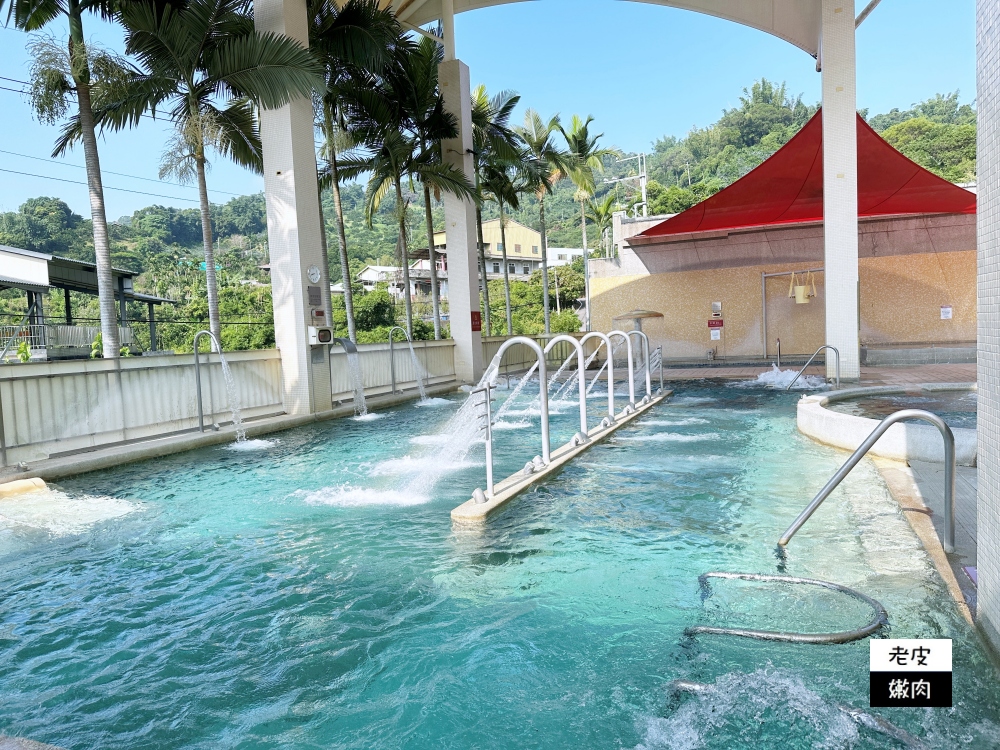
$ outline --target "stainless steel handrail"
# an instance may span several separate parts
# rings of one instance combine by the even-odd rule
[[[485,502],[494,498],[494,474],[492,440],[492,390],[496,387],[487,382],[486,385],[470,392],[470,397],[483,392],[484,402],[483,425],[485,441],[486,467],[486,490],[480,502]]]
[[[776,338],[777,354],[777,366],[780,370],[781,366],[781,349],[780,338]]]
[[[198,348],[200,337],[208,335],[214,344],[217,352],[221,355],[222,349],[218,340],[214,334],[208,330],[201,330],[195,334],[193,347],[194,353],[194,365],[196,381],[196,395],[198,410],[199,430],[204,433],[204,417],[202,401],[202,392],[200,372],[200,354]]]
[[[643,353],[644,361],[646,393],[647,397],[651,399],[652,393],[649,360],[649,340],[647,335],[641,330],[628,331],[630,337],[634,335],[639,336],[642,341],[642,346],[641,350]]]
[[[624,341],[627,347],[627,362],[628,370],[629,404],[627,409],[635,410],[634,367],[634,363],[631,337],[626,332],[619,330],[613,330],[608,333],[609,339],[614,336],[620,336]],[[609,380],[609,388],[613,388],[614,384]],[[609,351],[609,361],[612,355]]]
[[[836,387],[839,388],[841,379],[840,374],[840,354],[838,349],[830,345],[824,345],[819,347],[785,389],[789,390],[802,375],[808,367],[819,354],[822,351],[827,349],[831,350],[835,353],[836,369]]]
[[[389,332],[389,348],[390,360],[391,382],[391,393],[396,394],[396,376],[394,354],[394,343],[393,336],[395,331],[400,331],[408,342],[411,342],[408,332],[402,327],[397,325],[392,327]]]
[[[585,357],[584,350],[579,340],[566,334],[561,334],[552,338],[546,345],[543,351],[547,355],[554,346],[561,342],[567,342],[574,348],[577,360],[579,391],[579,410],[580,430],[574,438],[575,443],[580,445],[589,441],[587,419]],[[547,392],[548,381],[540,378],[540,389]]]
[[[616,418],[614,403],[614,367],[611,341],[608,335],[600,332],[589,332],[579,340],[582,347],[592,338],[600,338],[602,343],[598,345],[598,351],[601,345],[606,346],[607,356],[607,360],[605,364],[608,368],[608,416],[613,422]],[[586,372],[579,374],[586,384]]]
[[[813,585],[846,594],[871,606],[874,612],[872,620],[866,625],[858,629],[831,633],[802,633],[791,631],[769,631],[741,628],[724,628],[709,626],[695,626],[685,629],[686,635],[708,634],[731,635],[766,640],[799,643],[828,644],[839,644],[859,640],[873,634],[888,624],[888,614],[883,605],[874,599],[846,586],[821,580],[797,577],[746,573],[712,572],[698,576],[704,598],[711,594],[708,579],[717,578]]]
[[[525,345],[534,352],[537,360],[540,388],[539,396],[542,448],[542,460],[545,465],[550,464],[550,448],[549,417],[547,383],[548,383],[546,357],[542,347],[533,339],[523,336],[516,336],[506,340],[500,347],[494,357],[496,363],[496,369],[499,370],[503,355],[509,348],[517,344]]]
[[[659,392],[662,393],[664,384],[663,377],[663,357],[662,346],[658,346],[656,350],[658,357],[659,385]]]
[[[945,477],[944,550],[948,553],[954,552],[955,536],[955,498],[956,460],[955,439],[950,427],[937,415],[924,410],[908,409],[896,412],[884,419],[827,483],[784,533],[777,543],[782,546],[786,546],[794,535],[831,493],[853,469],[888,429],[892,425],[905,419],[918,419],[930,423],[940,431],[944,442],[945,464]]]

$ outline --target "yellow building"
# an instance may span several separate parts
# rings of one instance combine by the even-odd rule
[[[508,275],[523,281],[541,267],[541,233],[509,218],[506,221],[505,233],[507,242],[507,251]],[[498,278],[503,276],[503,248],[500,221],[499,218],[483,222],[484,253],[486,258],[488,278]],[[550,246],[548,250],[548,266],[553,267],[569,264],[575,257],[582,257],[582,250],[571,248],[554,248]],[[445,232],[436,232],[435,237],[435,249],[442,252],[447,252]]]

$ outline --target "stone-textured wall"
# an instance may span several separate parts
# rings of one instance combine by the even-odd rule
[[[610,330],[612,316],[637,308],[662,312],[665,318],[645,320],[644,327],[654,346],[663,345],[666,358],[703,357],[709,348],[716,348],[718,357],[759,357],[763,352],[763,319],[761,299],[761,275],[819,267],[809,263],[776,263],[768,265],[623,276],[606,276],[592,279],[595,330]],[[966,251],[860,258],[862,343],[872,346],[895,344],[968,343],[976,339],[975,277],[976,253],[971,249]],[[788,296],[790,276],[767,278],[767,354],[774,356],[776,338],[782,338],[782,354],[810,354],[824,342],[825,274],[816,273],[817,296],[807,305],[798,305]],[[713,301],[722,302],[724,326],[720,341],[711,341],[707,322]],[[942,305],[952,306],[952,320],[941,320]]]
[[[1000,648],[1000,4],[993,0],[977,0],[978,90],[978,295],[979,299],[978,414],[979,449],[978,478],[978,622],[996,647]]]

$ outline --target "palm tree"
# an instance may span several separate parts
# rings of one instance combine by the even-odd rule
[[[586,201],[595,194],[596,188],[595,172],[603,172],[603,158],[620,155],[619,150],[612,148],[601,148],[596,144],[603,134],[591,135],[589,129],[593,116],[585,120],[574,114],[569,132],[560,126],[560,130],[566,140],[570,162],[569,176],[577,187],[575,198],[580,202],[585,282],[586,312],[586,331],[591,330],[591,314],[586,215]]]
[[[515,210],[519,208],[519,195],[530,187],[530,183],[522,171],[505,160],[487,164],[482,175],[481,189],[484,197],[497,203],[499,210],[505,301],[506,323],[506,336],[513,336],[512,308],[505,229],[507,221],[504,210],[505,205]]]
[[[429,191],[450,193],[460,197],[476,198],[474,188],[460,171],[440,159],[440,150],[432,146],[443,138],[453,137],[458,129],[453,117],[445,113],[442,100],[435,105],[436,116],[414,107],[415,98],[409,89],[414,88],[414,80],[421,75],[413,69],[427,63],[418,48],[411,44],[401,43],[397,48],[394,60],[376,87],[351,90],[348,107],[352,126],[352,136],[368,153],[342,160],[341,175],[346,179],[368,173],[369,177],[366,191],[365,212],[369,227],[386,194],[395,192],[398,231],[397,250],[401,265],[408,334],[413,336],[413,316],[410,289],[407,225],[408,200],[404,198],[403,179],[420,181],[425,187],[425,201],[429,201]],[[429,227],[430,259],[434,264],[432,223]],[[432,278],[436,281],[436,268],[432,264]]]
[[[525,114],[524,125],[514,130],[525,144],[535,191],[539,204],[539,214],[541,238],[541,259],[543,294],[544,323],[546,335],[551,333],[545,209],[545,195],[551,193],[553,186],[568,172],[568,160],[566,152],[558,148],[553,139],[553,134],[561,128],[558,114],[545,123],[536,110],[530,109]]]
[[[443,59],[443,49],[433,40],[423,36],[413,51],[403,57],[403,64],[395,69],[396,75],[391,76],[391,85],[409,122],[419,153],[415,155],[422,168],[412,173],[422,182],[426,226],[435,339],[441,339],[440,309],[431,196],[432,188],[439,199],[442,186],[436,181],[437,171],[423,169],[432,165],[442,165],[441,143],[445,139],[456,137],[458,132],[457,121],[445,108],[438,84],[438,65]]]
[[[476,208],[479,264],[483,297],[483,312],[486,322],[486,335],[491,336],[491,318],[481,203],[483,199],[481,186],[483,174],[488,164],[508,163],[515,164],[521,156],[521,145],[517,136],[509,126],[509,119],[520,99],[519,95],[509,91],[502,91],[490,98],[484,85],[480,84],[472,93],[471,119],[473,128],[473,154],[478,201]]]
[[[617,207],[615,196],[612,192],[608,192],[602,200],[596,201],[592,199],[587,201],[587,209],[586,218],[594,224],[604,244],[607,231],[612,227],[614,213]],[[605,243],[605,257],[610,257],[609,249]]]
[[[101,91],[100,104],[93,113],[98,124],[115,130],[134,125],[146,111],[155,116],[162,107],[176,128],[172,146],[164,156],[161,173],[197,181],[200,197],[210,328],[218,339],[221,333],[210,210],[206,177],[210,149],[251,170],[262,171],[262,154],[255,107],[281,107],[297,96],[308,96],[323,85],[321,68],[308,50],[285,36],[256,32],[248,0],[191,0],[183,6],[168,6],[160,12],[150,3],[123,3],[116,14],[126,28],[126,52],[138,61],[138,66],[120,62],[116,75]]]
[[[107,0],[0,0],[0,12],[7,2],[7,25],[13,20],[15,27],[28,32],[39,30],[59,17],[66,17],[69,29],[68,50],[57,55],[53,44],[45,40],[32,45],[35,61],[32,72],[32,102],[39,119],[50,124],[62,119],[69,107],[68,97],[75,94],[77,101],[77,119],[84,150],[93,232],[101,325],[102,349],[104,358],[119,357],[120,348],[111,257],[101,171],[91,99],[91,70],[94,59],[84,41],[83,16],[89,11],[105,16],[109,13],[111,3]],[[57,144],[52,156],[63,154],[67,146]]]
[[[377,0],[350,0],[341,7],[326,0],[312,0],[310,8],[310,47],[323,66],[325,86],[316,103],[318,126],[323,138],[320,154],[321,163],[318,170],[320,190],[320,215],[324,230],[320,239],[324,268],[330,268],[322,203],[322,190],[329,187],[333,197],[348,333],[351,341],[357,341],[346,234],[340,187],[338,152],[353,146],[347,131],[346,115],[341,104],[346,88],[370,85],[388,62],[401,33],[399,26],[391,11],[380,9]],[[324,302],[327,310],[331,310],[329,284],[324,284]]]

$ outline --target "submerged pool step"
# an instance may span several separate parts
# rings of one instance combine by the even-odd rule
[[[709,579],[714,578],[811,585],[833,590],[847,595],[869,605],[873,611],[873,618],[867,625],[854,630],[826,633],[802,633],[790,631],[769,631],[741,628],[725,628],[710,626],[693,626],[684,630],[686,635],[712,634],[719,635],[728,635],[773,641],[820,644],[841,644],[863,639],[879,631],[888,624],[888,613],[881,603],[853,589],[835,583],[814,579],[775,575],[723,572],[710,572],[698,576],[704,599],[711,595]]]
[[[481,525],[523,491],[559,471],[574,458],[606,438],[625,425],[633,421],[670,397],[673,392],[668,390],[655,395],[646,403],[637,403],[635,410],[627,414],[620,413],[615,422],[606,427],[606,422],[588,431],[588,440],[581,444],[578,440],[574,439],[552,452],[549,464],[544,465],[529,473],[522,470],[499,482],[495,486],[492,499],[482,502],[473,498],[452,510],[451,517],[454,524],[472,526]]]

